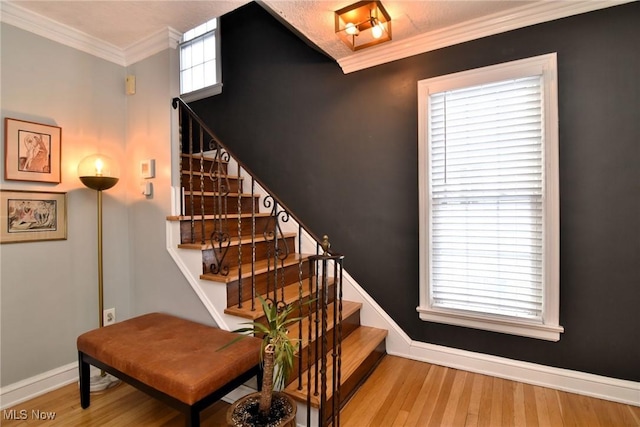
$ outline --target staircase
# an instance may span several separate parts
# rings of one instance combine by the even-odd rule
[[[365,326],[360,323],[361,303],[342,299],[343,256],[331,253],[328,238],[318,239],[228,151],[190,108],[179,99],[174,99],[174,108],[178,108],[180,128],[181,215],[167,217],[170,223],[179,225],[179,250],[200,256],[201,264],[197,273],[206,305],[220,317],[213,305],[222,306],[227,325],[236,325],[246,321],[262,321],[263,317],[258,295],[279,306],[295,304],[302,319],[297,326],[289,331],[290,336],[300,342],[295,373],[289,378],[285,392],[300,402],[298,424],[306,414],[306,425],[339,425],[339,410],[370,374],[385,354],[386,330]]]

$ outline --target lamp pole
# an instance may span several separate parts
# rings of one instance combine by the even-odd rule
[[[98,294],[99,316],[99,326],[104,327],[104,296],[103,289],[104,291],[103,282],[103,243],[102,210],[102,190],[97,190],[97,202],[98,246]]]
[[[103,246],[102,195],[102,191],[111,188],[118,182],[118,178],[114,177],[100,176],[80,176],[80,179],[86,187],[97,190],[98,239],[98,286],[99,320],[99,326],[103,328],[104,324],[103,313],[104,309],[103,284]]]
[[[119,179],[117,176],[117,167],[113,161],[107,157],[99,155],[92,155],[82,160],[78,167],[78,174],[81,181],[86,187],[97,191],[97,199],[98,265],[98,290],[99,322],[100,327],[104,327],[104,302],[103,269],[103,247],[102,192],[116,185]],[[95,392],[104,390],[118,384],[119,380],[115,377],[107,376],[105,372],[101,371],[100,376],[91,378],[90,390]]]

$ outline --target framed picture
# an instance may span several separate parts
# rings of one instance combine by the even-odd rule
[[[11,190],[0,190],[0,244],[9,243],[52,240],[66,240],[67,234],[66,193],[58,192],[39,192]]]
[[[10,180],[61,183],[61,127],[41,124],[9,118],[5,118],[5,179]]]

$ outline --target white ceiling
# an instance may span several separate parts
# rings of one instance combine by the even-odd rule
[[[492,1],[476,0],[418,0],[402,1],[382,0],[392,19],[392,41],[380,46],[403,47],[415,45],[417,39],[422,43],[432,43],[437,38],[442,39],[447,29],[455,29],[457,42],[476,37],[548,20],[622,3],[629,0],[590,0],[586,1],[566,0],[496,0]],[[247,0],[140,1],[102,0],[66,1],[49,0],[39,1],[1,0],[5,3],[12,4],[60,24],[64,27],[95,38],[114,48],[124,50],[168,27],[182,33],[214,17],[220,16],[246,4]],[[309,40],[340,63],[366,51],[380,50],[380,47],[366,49],[357,53],[352,52],[338,38],[334,32],[334,11],[353,3],[355,0],[262,0],[258,2],[274,15],[286,21]],[[481,28],[490,24],[493,30],[483,32]]]

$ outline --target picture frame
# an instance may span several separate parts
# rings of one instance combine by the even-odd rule
[[[28,181],[50,183],[61,183],[61,127],[49,125],[5,117],[5,180]]]
[[[67,195],[63,192],[52,192],[9,190],[0,190],[0,244],[12,243],[67,239]]]

